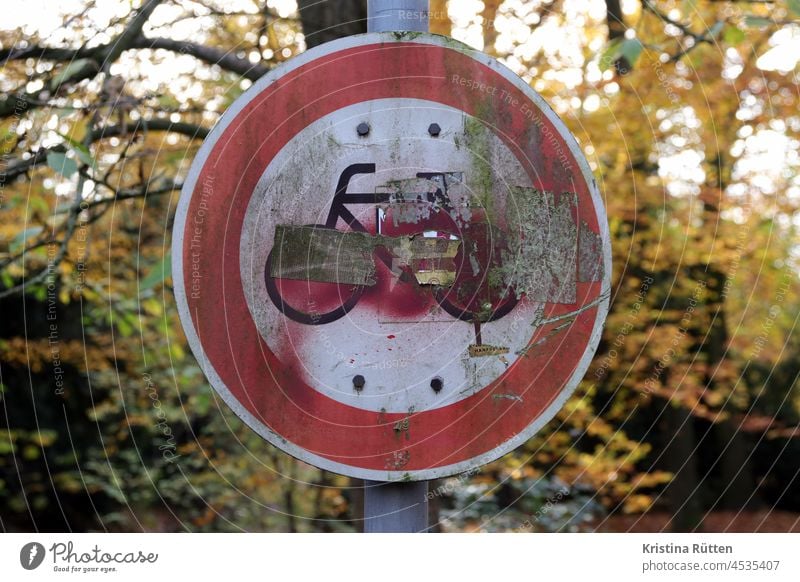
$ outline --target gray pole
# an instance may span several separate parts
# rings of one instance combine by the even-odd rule
[[[368,0],[368,32],[408,31],[429,32],[429,0]]]
[[[370,481],[364,481],[364,533],[410,533],[426,531],[429,525],[428,512],[428,481],[412,482],[400,482],[386,483]]]
[[[364,481],[364,532],[369,533],[406,533],[426,531],[428,524],[428,481],[387,483]],[[429,0],[368,0],[368,32],[408,31],[429,32],[428,20]]]

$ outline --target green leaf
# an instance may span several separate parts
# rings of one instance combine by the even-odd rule
[[[604,71],[611,67],[618,59],[624,58],[631,67],[639,57],[643,49],[643,45],[639,39],[635,38],[631,39],[616,39],[610,43],[608,45],[601,55],[599,63],[599,68]]]
[[[749,15],[745,17],[744,22],[747,27],[757,28],[761,28],[773,25],[773,21],[767,18]]]
[[[800,0],[787,0],[787,6],[791,12],[795,14],[796,15],[800,16]]]
[[[29,439],[36,445],[43,447],[47,447],[52,445],[57,439],[57,434],[54,430],[48,429],[46,430],[41,430],[37,432],[33,432],[29,434]]]
[[[605,49],[601,54],[599,62],[599,67],[602,72],[610,68],[619,57],[619,51],[621,43],[621,39],[615,39],[609,43]]]
[[[185,351],[182,347],[178,342],[171,342],[169,351],[173,359],[180,361],[184,359],[185,355]]]
[[[194,401],[194,411],[196,414],[196,416],[203,416],[207,415],[210,408],[211,403],[211,399],[209,394],[205,393],[200,393],[195,396]]]
[[[624,57],[632,67],[640,55],[643,48],[641,41],[637,38],[625,39],[620,46],[620,56]]]
[[[168,251],[160,262],[152,268],[145,278],[140,283],[140,290],[144,291],[151,289],[160,284],[169,276],[171,275],[171,253]]]
[[[48,204],[42,197],[33,195],[29,197],[29,204],[32,209],[43,214],[50,214],[50,208]]]
[[[118,315],[114,320],[115,325],[119,332],[123,337],[129,337],[133,334],[135,330],[134,326],[130,322],[129,318],[123,315]]]
[[[0,455],[4,455],[16,452],[16,448],[13,442],[8,437],[4,435],[0,435]]]
[[[29,291],[30,296],[34,297],[38,302],[44,302],[46,299],[46,289],[44,285],[38,285]]]
[[[735,26],[730,25],[725,28],[723,38],[726,43],[734,46],[740,44],[745,38],[745,33],[739,28]]]
[[[87,146],[73,139],[66,135],[59,132],[55,132],[61,137],[66,140],[77,156],[80,161],[90,166],[94,169],[96,169],[96,162]]]
[[[724,27],[724,21],[718,21],[711,27],[709,29],[707,34],[712,38],[717,38],[720,33]]]
[[[10,245],[10,250],[13,252],[17,252],[23,248],[27,240],[39,235],[43,230],[43,226],[34,226],[21,231],[12,241]]]
[[[17,143],[17,137],[16,132],[10,129],[7,129],[0,132],[0,154],[6,154],[12,151]]]
[[[98,71],[98,65],[93,59],[79,59],[71,62],[65,67],[51,80],[50,87],[50,91],[55,91],[62,84],[74,78],[80,78],[91,75],[93,73]]]
[[[78,171],[77,163],[73,160],[66,157],[66,154],[59,152],[49,152],[47,155],[47,165],[60,174],[65,178],[69,178]]]
[[[0,275],[0,280],[2,281],[3,285],[6,289],[10,288],[14,286],[14,280],[8,272],[5,269]]]

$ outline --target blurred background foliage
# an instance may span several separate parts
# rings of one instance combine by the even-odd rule
[[[557,417],[524,447],[473,474],[431,483],[433,520],[438,531],[536,531],[742,529],[797,530],[800,507],[798,272],[800,4],[795,0],[433,0],[431,30],[458,38],[499,58],[540,92],[566,122],[585,151],[605,199],[613,241],[613,301],[601,347],[585,380]],[[9,2],[0,34],[0,525],[3,531],[236,531],[351,531],[359,529],[360,483],[301,464],[261,441],[226,408],[207,384],[181,333],[169,278],[171,224],[181,184],[203,138],[228,105],[264,73],[312,45],[365,30],[365,2],[292,0],[152,0],[109,2],[77,0],[61,3]]]

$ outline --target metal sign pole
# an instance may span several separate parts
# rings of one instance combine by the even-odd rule
[[[368,32],[381,32],[404,31],[429,32],[429,0],[368,0]]]
[[[428,514],[428,481],[384,483],[364,480],[364,533],[413,533],[426,531],[429,525]]]
[[[409,533],[425,531],[428,527],[428,481],[386,483],[364,480],[364,533]],[[368,32],[412,31],[421,32],[429,32],[429,0],[368,0]]]

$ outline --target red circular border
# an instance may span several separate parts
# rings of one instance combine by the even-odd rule
[[[192,247],[193,217],[199,216],[204,186],[213,192],[206,196],[202,227],[204,242],[199,262],[203,288],[198,299],[186,292],[189,313],[206,357],[230,392],[246,410],[282,439],[333,462],[368,470],[415,471],[456,464],[489,452],[524,430],[552,404],[576,369],[586,349],[596,318],[596,306],[583,311],[559,338],[557,355],[543,343],[518,359],[505,374],[477,394],[448,406],[411,415],[408,432],[401,441],[392,426],[406,414],[377,413],[348,406],[328,397],[300,381],[300,362],[282,362],[271,352],[251,319],[240,278],[239,247],[244,217],[254,188],[271,160],[298,132],[321,117],[357,102],[388,98],[420,98],[458,108],[488,124],[519,158],[537,189],[578,194],[578,219],[599,233],[593,199],[578,164],[558,131],[523,92],[494,69],[458,51],[436,45],[408,42],[392,42],[359,46],[320,57],[281,76],[257,94],[229,124],[211,150],[200,171],[188,208],[183,241],[184,289],[192,289]],[[545,315],[556,316],[598,299],[601,282],[579,283],[577,305],[546,304]],[[529,346],[553,329],[554,324],[536,329]],[[565,170],[558,156],[565,152],[573,171]],[[534,112],[541,123],[533,123],[529,112]]]

